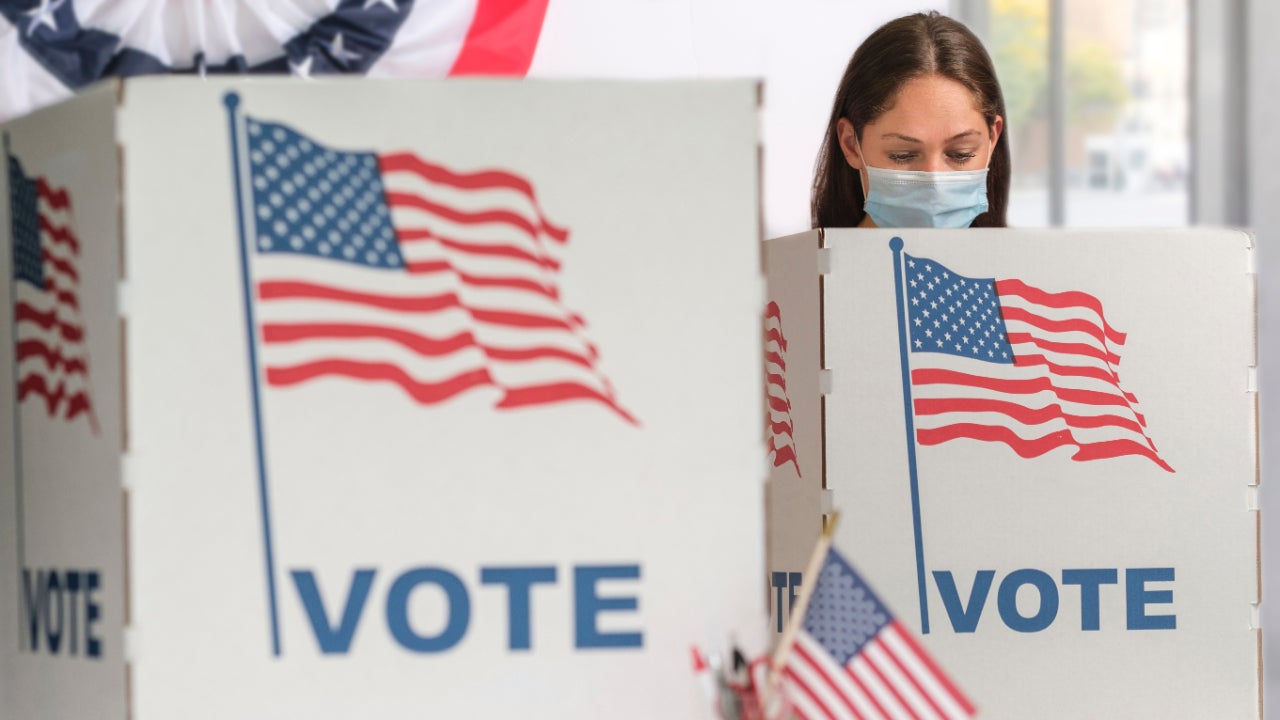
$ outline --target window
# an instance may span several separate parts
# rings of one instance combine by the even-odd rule
[[[992,54],[1004,89],[1014,166],[1009,215],[1011,226],[1181,226],[1191,218],[1189,40],[1189,0],[979,0],[959,3],[953,11],[976,27]]]

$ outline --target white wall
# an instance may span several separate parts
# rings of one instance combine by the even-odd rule
[[[661,0],[557,0],[549,5],[543,33],[528,75],[535,77],[623,77],[627,78],[737,76],[757,76],[766,81],[763,119],[765,232],[768,237],[809,229],[809,190],[815,160],[837,83],[854,49],[874,28],[895,17],[923,10],[947,10],[948,0],[879,0],[874,3],[825,0]]]
[[[1262,482],[1262,552],[1264,576],[1262,619],[1264,631],[1264,679],[1266,691],[1264,706],[1266,718],[1280,718],[1280,485],[1273,468],[1280,459],[1280,331],[1280,223],[1280,146],[1276,140],[1276,129],[1280,123],[1280,53],[1275,42],[1280,29],[1280,5],[1273,0],[1248,0],[1248,88],[1249,124],[1247,154],[1249,161],[1248,203],[1252,226],[1257,233],[1259,248],[1261,361],[1260,394],[1262,401],[1262,451],[1264,472]]]

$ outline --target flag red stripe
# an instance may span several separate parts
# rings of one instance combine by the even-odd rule
[[[1173,468],[1158,456],[1150,439],[1146,439],[1152,446],[1147,447],[1130,440],[1120,439],[1081,445],[1073,460],[1084,461],[1098,459],[1104,459],[1128,455],[1142,455],[1152,460],[1160,467],[1168,472],[1174,472]]]
[[[68,357],[63,355],[60,347],[50,347],[40,340],[36,339],[20,340],[17,345],[16,356],[19,363],[29,358],[36,357],[42,358],[50,371],[61,369],[68,375],[82,374],[87,376],[87,368],[84,359],[80,357]]]
[[[86,392],[81,391],[74,394],[69,397],[67,401],[67,408],[63,418],[68,421],[73,420],[82,414],[90,414],[90,420],[91,424],[96,434],[97,428],[96,421],[92,418],[89,397]]]
[[[51,282],[46,277],[46,291],[54,296],[59,303],[76,311],[80,309],[77,295],[74,292],[54,289]]]
[[[797,456],[793,447],[789,445],[776,446],[773,438],[770,438],[768,445],[768,451],[774,454],[773,467],[781,467],[790,462],[796,468],[797,474],[802,477],[798,464]]]
[[[548,221],[538,204],[532,183],[513,173],[497,170],[490,170],[462,173],[426,161],[411,153],[390,153],[378,158],[384,177],[390,172],[409,172],[431,182],[447,185],[464,190],[476,190],[509,189],[524,195],[534,207],[542,231],[559,243],[567,243],[568,231]]]
[[[500,408],[514,408],[579,399],[592,400],[602,403],[630,424],[638,426],[640,422],[614,402],[612,398],[592,388],[574,382],[558,382],[518,388],[508,388],[504,397],[496,406]]]
[[[341,301],[382,309],[403,312],[433,312],[462,306],[455,293],[423,296],[396,296],[352,291],[325,285],[301,281],[268,280],[258,283],[258,295],[261,300],[318,299]]]
[[[1124,396],[1098,391],[1057,387],[1048,377],[1041,377],[1022,379],[999,379],[940,369],[918,369],[912,371],[911,376],[913,385],[947,384],[981,388],[1012,395],[1033,394],[1043,391],[1050,391],[1061,400],[1087,405],[1110,405],[1129,406]]]
[[[784,358],[778,353],[774,351],[770,351],[766,353],[766,362],[776,365],[783,371],[785,372],[786,368],[786,363]]]
[[[861,715],[850,699],[831,676],[827,669],[803,643],[796,643],[793,647],[792,651],[815,672],[821,677],[834,695],[838,698],[845,709],[857,716]],[[875,705],[875,700],[866,693],[865,688],[862,688],[863,694],[868,696]],[[828,660],[834,664],[834,658],[827,656]],[[841,672],[848,669],[846,668],[836,672]],[[827,710],[824,703],[824,710]]]
[[[467,273],[460,270],[447,260],[430,260],[432,261],[406,262],[406,269],[413,274],[427,274],[441,272],[450,272],[465,284],[474,287],[496,287],[508,289],[528,291],[558,301],[559,297],[558,289],[528,278],[493,276],[481,276]]]
[[[1095,379],[1112,384],[1121,395],[1132,404],[1137,402],[1136,397],[1119,387],[1119,378],[1115,373],[1099,367],[1089,366],[1062,365],[1051,361],[1041,355],[1016,356],[1014,365],[1020,367],[1026,367],[1042,365],[1048,368],[1051,374],[1063,377],[1081,377]]]
[[[446,356],[468,347],[476,347],[489,357],[497,360],[514,361],[537,359],[559,359],[588,368],[593,368],[592,358],[559,348],[546,346],[512,349],[488,346],[479,342],[471,332],[462,332],[447,338],[433,338],[397,328],[358,324],[332,323],[303,323],[291,324],[263,323],[263,340],[269,344],[325,339],[379,339],[394,342],[424,357]]]
[[[535,51],[549,0],[479,0],[462,49],[449,72],[449,76],[468,75],[507,75],[522,76],[527,72]]]
[[[780,398],[776,396],[770,395],[768,397],[768,404],[771,409],[778,412],[789,412],[791,407],[789,401],[784,398]]]
[[[539,228],[523,216],[515,212],[500,209],[473,211],[467,211],[432,201],[422,196],[411,193],[386,190],[385,195],[388,204],[392,209],[408,207],[424,211],[456,223],[469,225],[495,223],[510,225],[523,231],[535,240],[539,238]],[[413,239],[412,236],[406,235],[405,240]]]
[[[577,327],[569,321],[560,318],[530,313],[474,308],[467,305],[454,293],[424,296],[396,296],[352,291],[303,281],[261,281],[259,285],[259,299],[267,300],[321,299],[346,302],[392,311],[414,313],[435,312],[454,308],[466,311],[476,320],[497,325],[526,328],[558,328],[572,331]]]
[[[771,421],[769,422],[771,430],[774,434],[783,435],[790,437],[793,435],[793,427],[791,423],[787,421]]]
[[[51,390],[44,375],[33,373],[20,379],[18,386],[18,403],[23,402],[30,394],[44,399],[47,412],[50,417],[56,417],[59,408],[65,401],[66,405],[66,411],[63,415],[64,419],[70,420],[89,409],[88,398],[84,390],[68,393],[64,382],[60,382]]]
[[[1152,449],[1132,441],[1118,440],[1095,443],[1081,443],[1067,430],[1060,430],[1038,438],[1023,439],[1007,427],[982,425],[973,423],[957,423],[934,429],[917,429],[917,440],[921,445],[930,446],[960,438],[1003,443],[1023,458],[1038,457],[1059,447],[1072,446],[1077,448],[1072,460],[1089,460],[1131,455],[1147,457],[1164,469],[1172,472],[1172,468],[1159,458]]]
[[[1120,356],[1096,346],[1082,343],[1071,343],[1047,340],[1028,333],[1009,332],[1006,338],[1011,345],[1032,344],[1043,350],[1066,355],[1078,355],[1097,359],[1104,362],[1109,366],[1117,366],[1120,362]]]
[[[489,243],[473,243],[447,238],[437,234],[426,228],[418,228],[398,227],[396,231],[397,237],[403,244],[427,240],[432,240],[444,247],[460,252],[473,255],[514,259],[525,261],[544,269],[555,271],[560,270],[560,263],[552,258],[536,254],[514,245]]]
[[[776,301],[772,301],[767,304],[765,314],[765,318],[772,318],[781,322],[780,313],[780,308]]]
[[[488,357],[496,360],[511,361],[517,361],[543,359],[559,359],[589,368],[595,369],[592,359],[557,348],[544,346],[516,349],[500,348],[484,345],[480,345],[482,349]]]
[[[906,702],[899,690],[896,683],[889,680],[880,668],[877,663],[871,661],[864,652],[861,656],[865,665],[870,671],[880,682],[883,686],[887,688],[891,696],[898,706],[914,716],[910,704]],[[851,667],[846,665],[849,671],[848,674],[856,679]],[[894,716],[899,713],[893,713]]]
[[[929,416],[955,412],[973,413],[984,412],[1000,413],[1030,427],[1062,419],[1069,427],[1086,428],[1120,427],[1141,435],[1143,431],[1142,426],[1134,420],[1114,415],[1089,416],[1066,413],[1060,405],[1055,404],[1034,408],[1008,401],[983,398],[939,398],[935,399],[918,399],[913,402],[917,416]]]
[[[781,332],[778,328],[769,328],[766,332],[766,341],[776,343],[780,348],[782,352],[787,352],[787,343]]]
[[[787,388],[786,385],[785,375],[774,373],[767,373],[767,384],[769,385],[778,387],[782,392],[785,398]]]
[[[48,184],[44,178],[38,177],[36,180],[37,191],[39,198],[45,201],[47,205],[58,210],[62,210],[69,209],[71,204],[70,197],[66,189],[62,188],[54,188]]]
[[[784,668],[784,673],[791,678],[793,685],[806,695],[817,708],[822,712],[822,716],[832,720],[837,720],[825,704],[791,666]],[[792,710],[806,720],[812,720],[813,717],[804,712],[797,706],[793,704]]]
[[[1107,347],[1103,329],[1096,324],[1082,319],[1076,319],[1054,320],[1034,314],[1022,308],[1012,307],[1002,307],[1001,313],[1006,322],[1012,321],[1021,322],[1046,332],[1053,333],[1059,333],[1078,332],[1092,336],[1098,341],[1100,347]]]
[[[884,642],[879,642],[878,646],[892,664],[915,690],[917,695],[922,698],[934,714],[942,718],[946,718],[947,714],[934,697],[932,692],[928,689],[916,675],[897,655],[889,644]]]
[[[976,708],[951,680],[949,676],[939,667],[933,659],[921,646],[909,630],[901,626],[898,620],[894,620],[891,624],[899,638],[910,647],[914,656],[928,668],[933,677],[963,709],[969,715],[976,714]]]
[[[56,309],[43,312],[36,309],[25,302],[19,301],[16,308],[15,317],[17,323],[28,322],[32,323],[47,331],[56,327],[60,336],[67,342],[72,343],[80,342],[83,338],[84,333],[82,327],[61,320],[58,316]]]
[[[1078,291],[1050,293],[1026,284],[1016,279],[996,281],[995,286],[998,294],[1002,296],[1018,296],[1038,305],[1059,309],[1068,309],[1082,307],[1092,310],[1097,314],[1108,339],[1118,345],[1124,345],[1127,335],[1112,328],[1106,321],[1100,300],[1090,294]]]
[[[68,247],[75,255],[79,255],[80,249],[80,244],[74,233],[70,228],[54,226],[48,218],[42,214],[39,217],[39,225],[45,236],[57,243]]]
[[[488,310],[484,309],[467,308],[468,312],[478,321],[499,325],[529,328],[559,328],[570,331],[574,330],[575,326],[569,322],[558,318],[521,312]]]
[[[52,254],[47,248],[42,248],[42,259],[51,265],[57,270],[74,281],[78,282],[79,276],[74,266],[69,262]]]
[[[389,363],[334,359],[326,359],[288,367],[267,367],[266,372],[267,384],[275,386],[290,386],[324,376],[348,377],[368,381],[384,381],[397,385],[416,401],[423,404],[431,404],[441,402],[477,386],[492,385],[493,381],[487,370],[482,368],[469,370],[449,379],[434,383],[420,381],[412,377],[401,368]]]
[[[890,717],[890,715],[875,695],[860,678],[855,675],[851,670],[847,664],[843,669],[846,677],[862,694],[874,707],[878,717]]]

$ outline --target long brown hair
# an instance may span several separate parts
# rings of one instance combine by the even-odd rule
[[[970,227],[1005,227],[1011,165],[1008,144],[1009,131],[1003,96],[990,57],[976,36],[964,25],[935,11],[902,17],[885,24],[869,36],[854,53],[839,84],[817,165],[811,198],[811,220],[814,227],[854,227],[863,220],[865,200],[858,171],[848,165],[840,146],[836,125],[842,117],[850,121],[860,140],[864,128],[891,108],[901,87],[910,79],[935,74],[957,81],[969,89],[990,130],[997,115],[1005,118],[1004,128],[993,151],[987,180],[988,210],[975,219]]]

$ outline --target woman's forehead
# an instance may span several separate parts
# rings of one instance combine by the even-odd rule
[[[890,107],[874,121],[868,124],[874,135],[890,134],[926,141],[946,141],[970,131],[986,129],[986,121],[972,93],[960,82],[938,75],[929,75],[906,81],[896,94]]]

